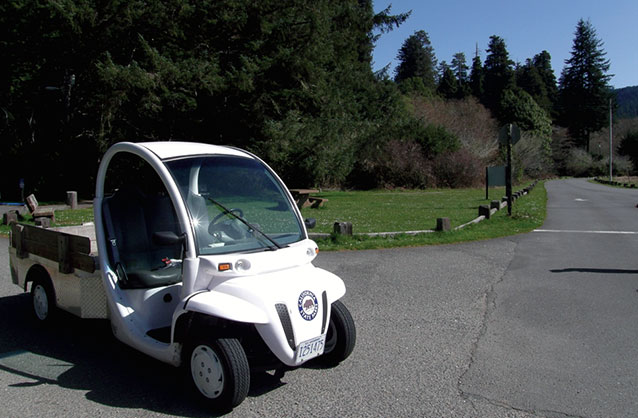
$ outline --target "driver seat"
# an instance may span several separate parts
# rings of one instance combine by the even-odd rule
[[[165,263],[162,259],[182,259],[182,247],[180,243],[168,246],[156,244],[152,238],[154,232],[163,231],[172,231],[178,234],[176,216],[169,196],[146,196],[137,186],[126,186],[119,189],[112,196],[105,198],[103,203],[104,221],[106,226],[110,260],[117,274],[121,288],[149,288],[167,286],[181,281],[181,263]]]

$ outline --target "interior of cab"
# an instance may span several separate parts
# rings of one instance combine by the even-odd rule
[[[103,200],[103,214],[109,250],[109,259],[118,276],[119,286],[124,289],[153,288],[177,283],[181,281],[182,270],[183,246],[181,241],[168,242],[158,238],[159,234],[173,233],[175,237],[180,235],[176,213],[170,198],[160,178],[148,164],[133,154],[119,153],[114,157],[107,173],[107,192],[111,193]]]

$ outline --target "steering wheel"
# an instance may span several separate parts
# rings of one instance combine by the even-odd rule
[[[209,234],[218,239],[221,237],[220,233],[223,232],[234,239],[240,239],[244,237],[245,233],[237,224],[240,220],[233,218],[224,220],[223,222],[219,222],[222,217],[226,216],[229,212],[223,212],[213,218],[209,225],[208,230]],[[243,211],[238,208],[234,208],[228,211],[239,217],[243,217]]]
[[[220,218],[221,218],[228,214],[228,212],[223,212],[218,215],[214,217],[210,223],[212,225],[216,224]],[[233,213],[242,218],[243,218],[243,211],[238,208],[234,208],[229,210],[230,213]]]

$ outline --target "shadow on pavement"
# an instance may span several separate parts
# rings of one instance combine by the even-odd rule
[[[564,269],[551,269],[550,272],[555,273],[563,273],[576,272],[589,273],[610,274],[638,274],[638,270],[628,269],[610,269],[588,268],[566,268]]]
[[[32,319],[30,294],[20,294],[0,298],[0,371],[23,377],[24,381],[12,387],[30,387],[43,384],[54,384],[64,388],[88,391],[85,398],[110,407],[139,408],[162,413],[192,417],[212,416],[209,412],[195,402],[192,394],[186,393],[182,370],[153,359],[117,341],[112,334],[108,320],[93,320],[81,319],[61,311],[54,324],[45,327]],[[282,385],[280,381],[266,372],[253,375],[249,396],[258,396],[273,390]]]

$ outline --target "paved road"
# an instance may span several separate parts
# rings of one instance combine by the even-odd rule
[[[635,363],[638,357],[638,267],[636,256],[638,249],[638,192],[630,189],[616,189],[588,183],[582,180],[548,182],[548,218],[542,230],[519,238],[512,263],[489,297],[488,319],[483,330],[469,370],[462,378],[460,388],[468,396],[517,409],[559,416],[614,417],[638,416],[638,368]]]
[[[342,276],[349,290],[343,301],[350,307],[358,327],[358,343],[352,356],[336,369],[303,368],[286,374],[280,382],[266,372],[254,376],[249,397],[231,416],[458,416],[515,417],[555,415],[596,416],[634,416],[637,412],[634,389],[637,373],[630,365],[636,354],[631,344],[637,337],[630,324],[635,323],[638,281],[628,253],[636,249],[638,235],[539,232],[516,237],[458,245],[374,251],[321,253],[316,263]],[[61,326],[42,330],[27,319],[28,297],[8,283],[9,275],[6,265],[6,240],[0,240],[0,396],[3,416],[206,416],[206,412],[186,401],[178,372],[113,340],[104,321],[82,321],[66,316]],[[550,199],[548,220],[543,229],[638,231],[638,226],[627,224],[638,202],[637,192],[603,188],[580,181],[549,182]],[[594,196],[605,192],[610,203],[602,205]],[[607,215],[586,219],[589,209]],[[569,222],[581,218],[587,225]],[[625,221],[606,221],[621,216]]]

